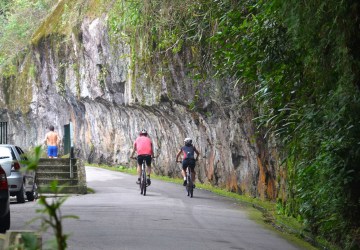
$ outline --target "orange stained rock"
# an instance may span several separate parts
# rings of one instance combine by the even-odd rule
[[[234,192],[238,192],[238,190],[237,175],[235,171],[232,171],[227,179],[226,188],[231,191]]]
[[[207,172],[206,172],[208,180],[210,181],[213,180],[214,174],[214,159],[215,157],[213,151],[212,151],[209,156],[208,165],[207,167],[206,165],[206,168]]]
[[[271,175],[267,174],[269,172],[267,164],[263,164],[263,163],[259,157],[257,158],[259,169],[259,176],[257,188],[258,190],[258,194],[261,199],[269,199],[273,200],[276,199],[276,189],[275,180],[271,178]]]

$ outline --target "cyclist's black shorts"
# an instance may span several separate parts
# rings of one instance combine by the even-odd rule
[[[137,160],[138,164],[141,166],[144,160],[145,160],[147,166],[151,166],[151,163],[152,159],[151,155],[138,155]]]
[[[185,169],[189,166],[190,167],[192,172],[194,172],[195,164],[196,163],[195,159],[184,159],[182,163],[182,166],[183,170],[187,170]]]

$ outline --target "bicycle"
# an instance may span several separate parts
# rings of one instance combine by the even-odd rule
[[[146,173],[146,162],[145,159],[142,163],[141,168],[141,173],[139,185],[141,191],[140,194],[145,196],[146,194],[147,187],[149,186],[147,182],[148,181]],[[136,157],[132,157],[132,158],[137,160],[137,158]],[[153,158],[155,158],[154,156]]]
[[[186,188],[187,192],[187,196],[190,196],[190,198],[193,198],[193,194],[194,188],[193,182],[191,176],[191,171],[190,167],[187,167],[186,170],[186,177],[187,183]]]
[[[147,186],[147,182],[146,167],[145,166],[146,164],[144,160],[141,167],[141,174],[140,185],[139,183],[140,187],[141,193],[139,193],[145,196],[146,194],[146,189],[148,185]]]
[[[191,168],[188,166],[186,169],[186,186],[187,196],[190,196],[188,197],[193,198],[193,197],[194,186],[191,174]],[[181,163],[183,162],[179,161],[177,162]]]

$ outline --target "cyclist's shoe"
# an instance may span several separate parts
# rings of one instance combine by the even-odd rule
[[[147,186],[150,186],[151,185],[151,181],[149,177],[147,180]]]
[[[136,184],[140,184],[140,178],[138,178],[138,181],[137,179]]]
[[[184,186],[188,185],[187,184],[187,180],[184,180],[183,185]]]

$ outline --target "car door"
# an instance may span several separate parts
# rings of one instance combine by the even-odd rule
[[[25,187],[26,191],[31,191],[34,183],[34,171],[30,171],[25,168],[27,167],[23,162],[27,160],[27,158],[24,152],[19,146],[15,146],[16,154],[17,154],[18,162],[20,163],[25,179]]]
[[[11,175],[11,171],[12,163],[16,156],[15,155],[10,147],[6,145],[2,146],[0,146],[0,163],[5,171],[6,175],[9,176]]]

